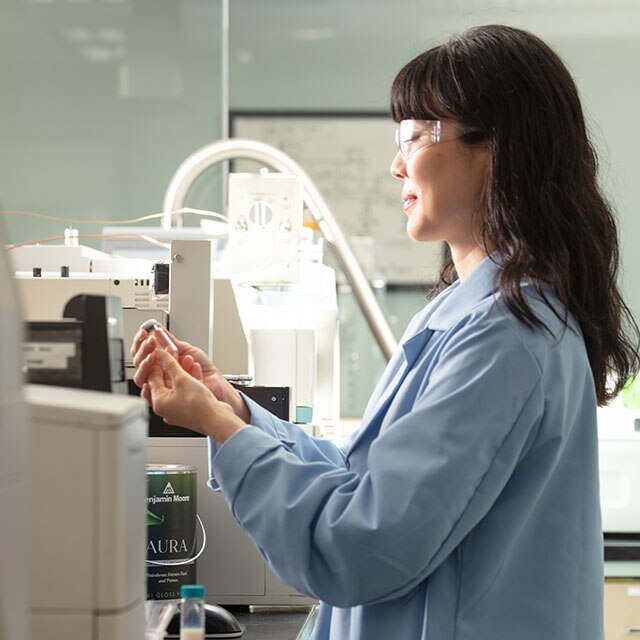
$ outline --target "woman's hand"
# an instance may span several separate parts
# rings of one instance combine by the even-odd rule
[[[247,426],[243,420],[237,416],[231,406],[224,402],[219,401],[202,380],[202,372],[199,363],[193,362],[189,373],[168,353],[160,349],[149,353],[143,361],[149,370],[149,375],[143,386],[143,394],[150,402],[155,413],[163,418],[166,423],[185,427],[210,437],[220,444],[240,429]]]
[[[193,368],[196,363],[199,367],[200,377],[198,377],[215,396],[219,400],[231,406],[235,414],[248,424],[250,418],[249,411],[240,393],[228,382],[203,351],[187,342],[176,339],[169,331],[165,329],[178,349],[178,360],[185,371],[193,375]],[[145,329],[140,329],[134,337],[130,351],[134,365],[137,369],[133,380],[143,391],[142,396],[145,397],[144,386],[147,381],[154,363],[146,358],[158,348],[158,344],[152,334],[150,335]]]

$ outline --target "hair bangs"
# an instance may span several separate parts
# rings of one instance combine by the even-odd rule
[[[435,47],[415,58],[403,67],[395,78],[391,88],[390,103],[390,111],[392,119],[396,122],[406,119],[415,119],[434,120],[450,118],[452,113],[445,105],[447,101],[443,98],[440,88],[443,84],[440,80],[438,71],[443,66],[437,62],[442,54],[442,47]]]

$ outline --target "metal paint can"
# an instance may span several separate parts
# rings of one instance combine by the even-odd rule
[[[154,600],[179,599],[181,586],[185,584],[196,584],[196,566],[195,559],[197,551],[197,468],[193,466],[170,464],[146,464],[147,486],[147,599]]]

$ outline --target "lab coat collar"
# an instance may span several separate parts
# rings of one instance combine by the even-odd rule
[[[471,311],[474,306],[484,299],[495,294],[497,287],[497,278],[501,263],[501,257],[498,252],[494,252],[485,258],[464,281],[457,280],[453,283],[434,300],[435,303],[441,295],[446,297],[430,316],[427,322],[427,328],[436,331],[443,331],[452,326]]]
[[[411,336],[411,337],[401,344],[405,357],[405,364],[410,367],[423,350],[426,344],[429,340],[433,332],[430,326],[426,326],[421,330]]]

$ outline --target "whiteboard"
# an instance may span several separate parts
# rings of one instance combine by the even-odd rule
[[[274,113],[234,112],[230,114],[232,137],[251,139],[267,143],[286,153],[306,171],[325,200],[370,280],[381,279],[390,284],[435,283],[439,269],[441,249],[439,244],[414,242],[406,235],[406,220],[401,201],[401,182],[391,177],[389,170],[395,152],[394,133],[396,125],[386,114],[310,113]],[[256,171],[258,167],[253,161],[234,162],[233,171]]]

